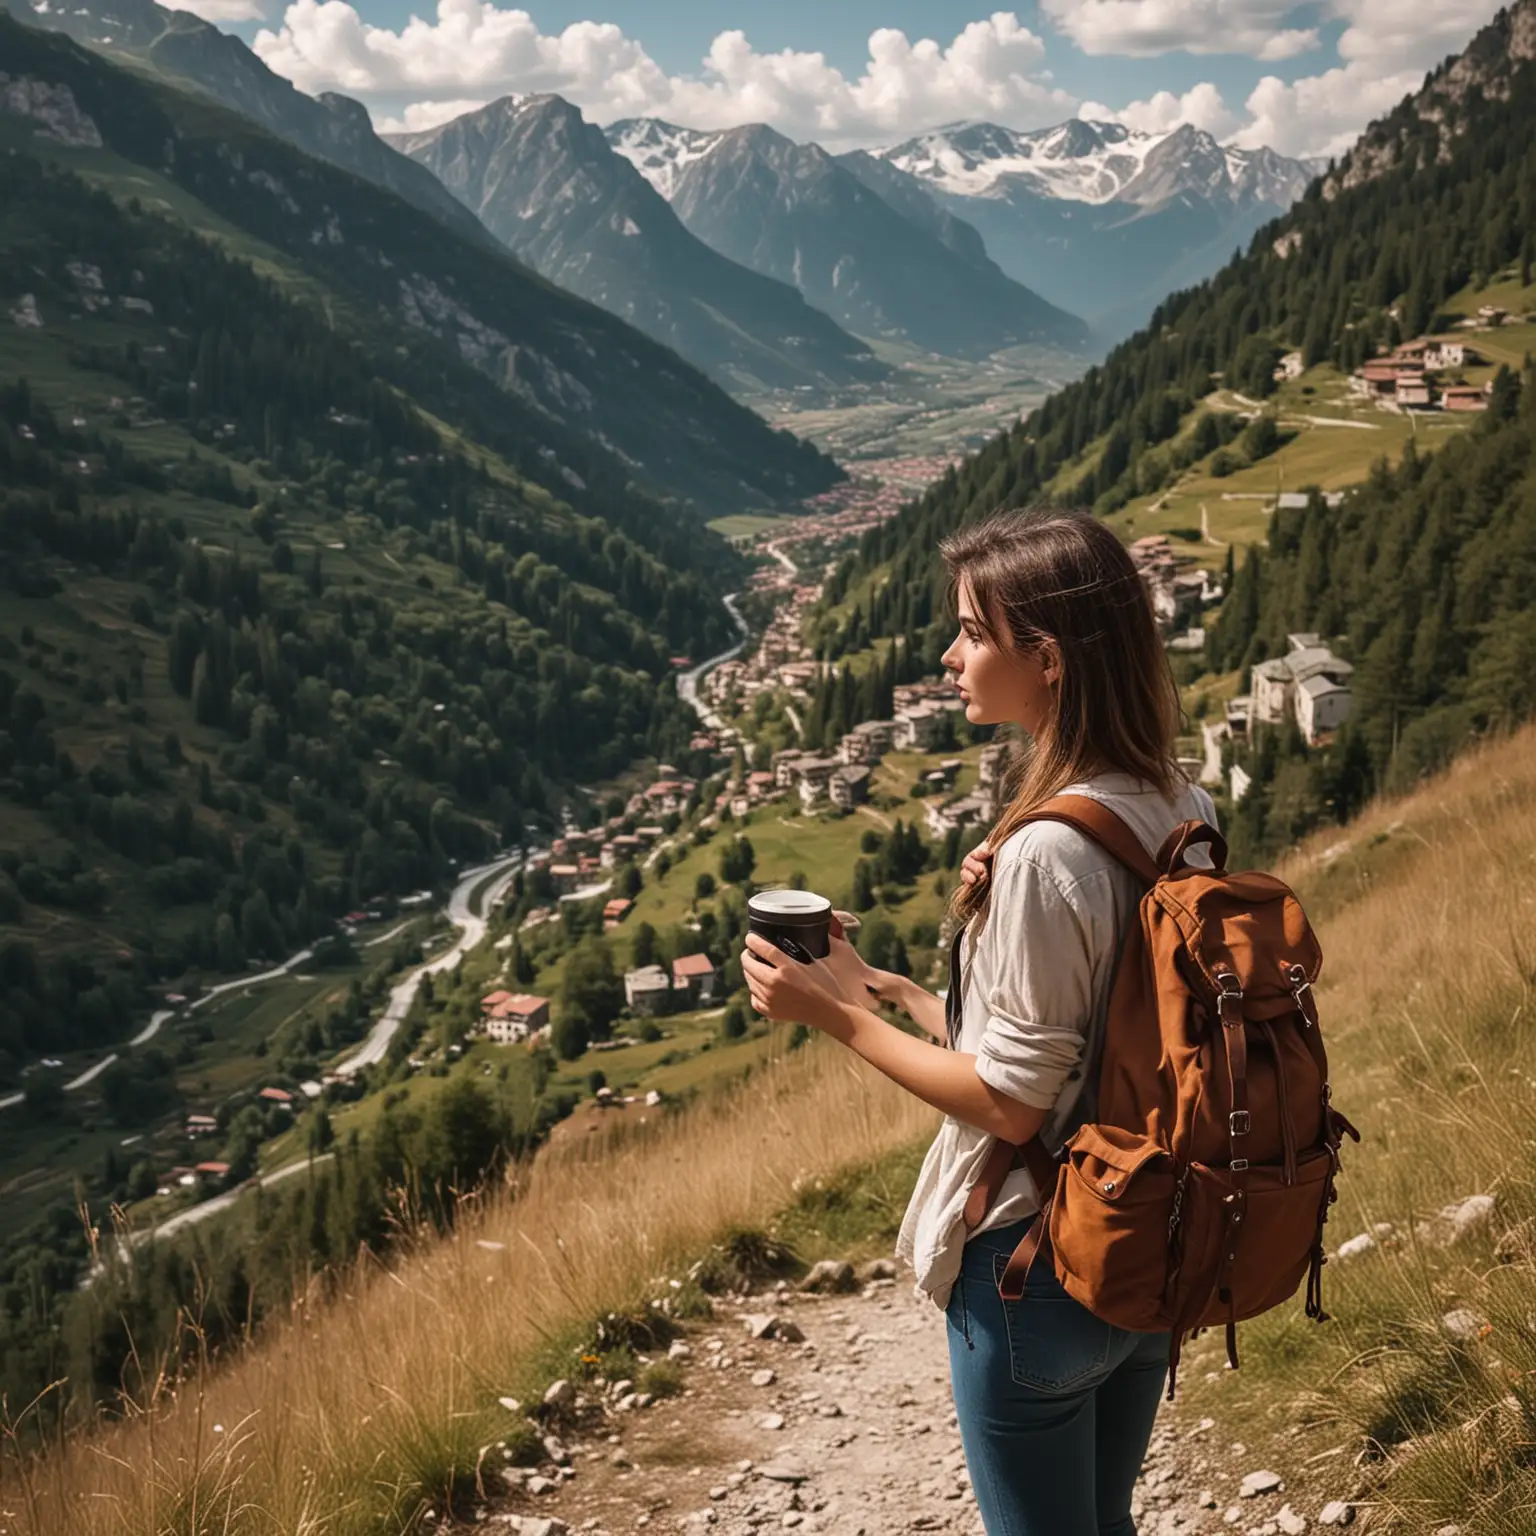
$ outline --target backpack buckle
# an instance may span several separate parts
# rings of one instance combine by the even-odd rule
[[[1249,1110],[1245,1109],[1231,1111],[1229,1118],[1229,1135],[1233,1137],[1249,1134],[1251,1127],[1251,1115]]]
[[[1243,1024],[1242,1011],[1243,990],[1241,982],[1234,972],[1224,971],[1217,973],[1214,978],[1218,989],[1218,1014],[1223,1024],[1228,1027],[1237,1027]]]

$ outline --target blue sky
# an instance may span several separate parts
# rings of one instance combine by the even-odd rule
[[[983,119],[1026,130],[1080,115],[1116,117],[1134,128],[1158,131],[1189,121],[1228,142],[1314,157],[1338,152],[1494,15],[1500,0],[1020,0],[1008,10],[937,0],[775,0],[771,5],[688,0],[412,0],[173,0],[241,33],[273,68],[307,91],[338,90],[363,100],[383,128],[427,127],[505,94],[551,91],[568,97],[596,122],[649,114],[705,129],[765,120],[796,139],[820,141],[833,149],[889,143],[956,119]]]

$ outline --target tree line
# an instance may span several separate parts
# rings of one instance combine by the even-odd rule
[[[1118,346],[1108,358],[947,474],[893,520],[867,533],[838,582],[844,591],[871,584],[892,593],[867,626],[871,635],[907,634],[920,649],[932,653],[943,626],[945,585],[936,547],[942,534],[1001,507],[1037,504],[1064,468],[1072,487],[1059,498],[1103,507],[1154,488],[1195,445],[1213,453],[1234,428],[1196,405],[1218,384],[1261,400],[1275,391],[1274,366],[1288,347],[1348,370],[1382,346],[1423,332],[1452,295],[1516,262],[1528,273],[1536,216],[1536,72],[1528,63],[1514,71],[1507,98],[1492,99],[1472,90],[1446,119],[1422,118],[1407,104],[1387,120],[1398,146],[1394,163],[1370,179],[1325,197],[1321,178],[1292,211],[1258,232],[1248,253],[1196,288],[1169,296],[1144,329]],[[1096,444],[1104,453],[1093,472],[1073,477],[1069,467]]]

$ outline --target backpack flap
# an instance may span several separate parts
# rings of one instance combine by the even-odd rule
[[[1251,1020],[1273,1019],[1299,1011],[1315,1026],[1317,1017],[1311,989],[1320,975],[1323,952],[1298,900],[1282,880],[1259,872],[1233,874],[1187,866],[1160,881],[1151,899],[1175,924],[1194,973],[1185,978],[1214,1013],[1235,976],[1241,998],[1243,1015]]]

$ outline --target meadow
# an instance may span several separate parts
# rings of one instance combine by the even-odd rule
[[[1454,1520],[1466,1536],[1508,1536],[1528,1530],[1536,1483],[1529,1461],[1536,1323],[1530,1316],[1536,1201],[1526,1150],[1536,1138],[1536,1031],[1531,1028],[1536,920],[1536,730],[1469,754],[1449,774],[1310,841],[1283,864],[1317,921],[1327,959],[1319,991],[1336,1099],[1366,1135],[1349,1150],[1328,1246],[1376,1229],[1376,1248],[1325,1268],[1326,1326],[1304,1320],[1299,1300],[1241,1329],[1242,1371],[1221,1371],[1212,1341],[1195,1345],[1182,1380],[1180,1415],[1210,1415],[1253,1465],[1276,1465],[1295,1486],[1342,1490],[1373,1514],[1372,1529],[1431,1530]],[[503,1187],[467,1204],[451,1237],[421,1243],[387,1272],[364,1256],[333,1304],[304,1304],[238,1358],[174,1382],[147,1377],[127,1417],[33,1465],[5,1462],[0,1490],[17,1536],[97,1536],[189,1530],[329,1536],[411,1527],[421,1511],[472,1485],[482,1449],[518,1429],[500,1396],[527,1398],[571,1365],[604,1313],[641,1317],[657,1286],[733,1231],[798,1232],[802,1263],[859,1241],[858,1224],[813,1230],[795,1216],[815,1182],[867,1193],[865,1237],[888,1229],[935,1115],[818,1037],[755,1073],[742,1089],[647,1123],[555,1144]],[[1494,1196],[1491,1219],[1453,1246],[1437,1246],[1435,1212],[1475,1192]],[[1476,1320],[1465,1335],[1448,1332],[1445,1318],[1462,1309]]]

